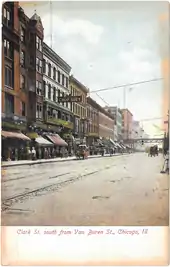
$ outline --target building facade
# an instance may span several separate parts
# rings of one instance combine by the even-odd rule
[[[133,139],[137,139],[141,138],[141,131],[140,122],[139,121],[135,121],[135,119],[132,123],[132,133],[131,138]]]
[[[22,44],[20,33],[20,24],[18,12],[19,12],[19,6],[18,2],[5,2],[2,7],[2,95],[2,128],[5,130],[26,130],[26,114],[27,96],[26,87],[22,88],[20,85],[20,71],[21,67],[20,60],[20,51]]]
[[[114,106],[108,107],[106,106],[104,109],[111,114],[114,118],[114,139],[115,141],[122,140],[122,115],[121,111],[118,107]]]
[[[100,107],[99,110],[99,138],[102,139],[110,139],[114,140],[114,118],[111,114],[104,110],[104,108]]]
[[[84,86],[81,82],[77,80],[74,76],[70,76],[70,91],[72,96],[81,96],[81,102],[72,102],[71,105],[71,109],[74,115],[74,127],[73,134],[75,138],[77,138],[84,139],[87,135],[87,94],[89,93],[89,89]]]
[[[69,84],[69,76],[71,69],[71,67],[51,49],[47,44],[43,43],[43,85],[44,107],[44,114],[43,112],[44,119],[44,123],[46,124],[49,131],[61,132],[66,133],[73,130],[73,114],[71,110],[71,104],[68,102],[59,102],[59,97],[64,97],[70,95]]]
[[[122,116],[122,132],[123,138],[124,140],[131,139],[132,135],[133,118],[133,114],[127,109],[123,109],[121,110]]]
[[[99,109],[98,111],[99,106],[91,97],[87,97],[87,145],[90,146],[96,142],[99,137]]]

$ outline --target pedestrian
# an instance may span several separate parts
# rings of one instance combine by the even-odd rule
[[[31,153],[32,151],[32,160],[36,160],[36,151],[34,147],[33,146]]]

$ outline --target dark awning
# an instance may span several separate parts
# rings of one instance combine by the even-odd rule
[[[6,138],[15,138],[24,140],[31,141],[31,139],[23,134],[22,133],[12,132],[5,131],[1,131],[1,135]]]
[[[68,146],[68,145],[59,135],[55,134],[53,135],[46,135],[49,140],[53,142],[53,144],[54,144],[58,146]]]

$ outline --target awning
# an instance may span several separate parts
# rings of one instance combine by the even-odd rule
[[[111,138],[109,139],[111,143],[112,143],[114,147],[117,147],[117,145]]]
[[[120,144],[116,143],[117,147],[122,148]]]
[[[34,140],[40,145],[45,146],[50,146],[54,144],[44,138],[40,136],[39,136]]]
[[[58,146],[68,146],[68,144],[57,134],[53,134],[55,135],[46,135],[48,139],[52,142],[54,142],[52,143]]]
[[[5,131],[1,131],[1,135],[6,138],[16,138],[24,140],[31,141],[31,139],[23,134],[22,133],[12,132]]]

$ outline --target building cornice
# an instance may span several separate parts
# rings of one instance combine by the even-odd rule
[[[88,93],[89,93],[89,89],[85,86],[72,75],[70,77],[70,83],[77,85],[83,92]]]
[[[57,65],[62,69],[69,74],[70,74],[71,68],[59,55],[54,52],[55,51],[51,49],[47,44],[43,42],[43,54],[50,59],[53,63]]]

